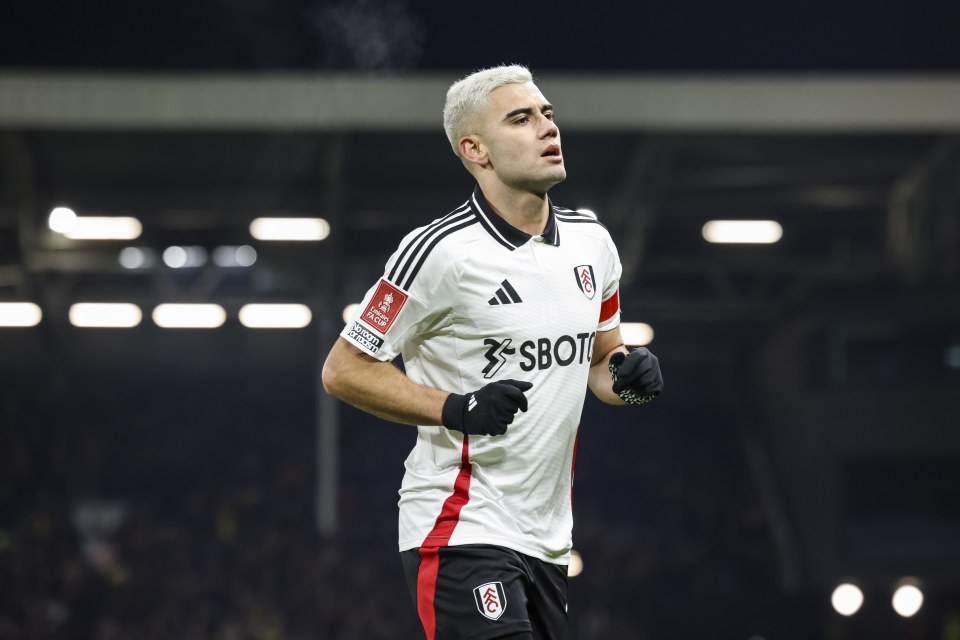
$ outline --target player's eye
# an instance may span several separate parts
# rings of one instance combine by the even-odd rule
[[[528,117],[524,115],[525,116],[521,116],[514,120],[514,124],[524,124],[528,121]]]

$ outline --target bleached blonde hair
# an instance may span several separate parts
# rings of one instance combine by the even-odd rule
[[[477,118],[487,105],[489,94],[499,87],[512,84],[521,84],[533,81],[531,72],[524,66],[515,64],[498,66],[477,71],[455,82],[447,91],[443,114],[443,124],[446,135],[455,154],[459,157],[458,142],[463,136],[478,132]]]

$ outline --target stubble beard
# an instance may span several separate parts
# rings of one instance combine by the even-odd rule
[[[520,177],[507,183],[511,187],[517,190],[544,195],[554,186],[565,180],[567,176],[566,169],[562,165],[558,167],[554,167],[549,171],[536,176],[526,176]]]

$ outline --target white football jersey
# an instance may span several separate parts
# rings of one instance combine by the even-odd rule
[[[463,206],[406,236],[387,263],[383,278],[369,289],[359,309],[340,335],[359,349],[384,362],[401,355],[408,377],[423,385],[464,395],[496,380],[513,379],[531,382],[528,412],[518,412],[504,436],[465,435],[438,425],[419,425],[417,442],[405,463],[406,470],[400,493],[399,546],[401,550],[422,547],[483,543],[503,546],[549,562],[566,564],[572,543],[571,493],[577,436],[596,332],[614,329],[620,322],[618,287],[622,266],[609,232],[591,216],[551,205],[548,224],[542,236],[531,236],[513,227],[493,211],[478,188]]]

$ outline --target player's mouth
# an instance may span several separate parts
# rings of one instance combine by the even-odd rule
[[[554,144],[547,147],[541,155],[541,157],[553,158],[558,160],[562,160],[562,156],[561,151],[559,145]]]

